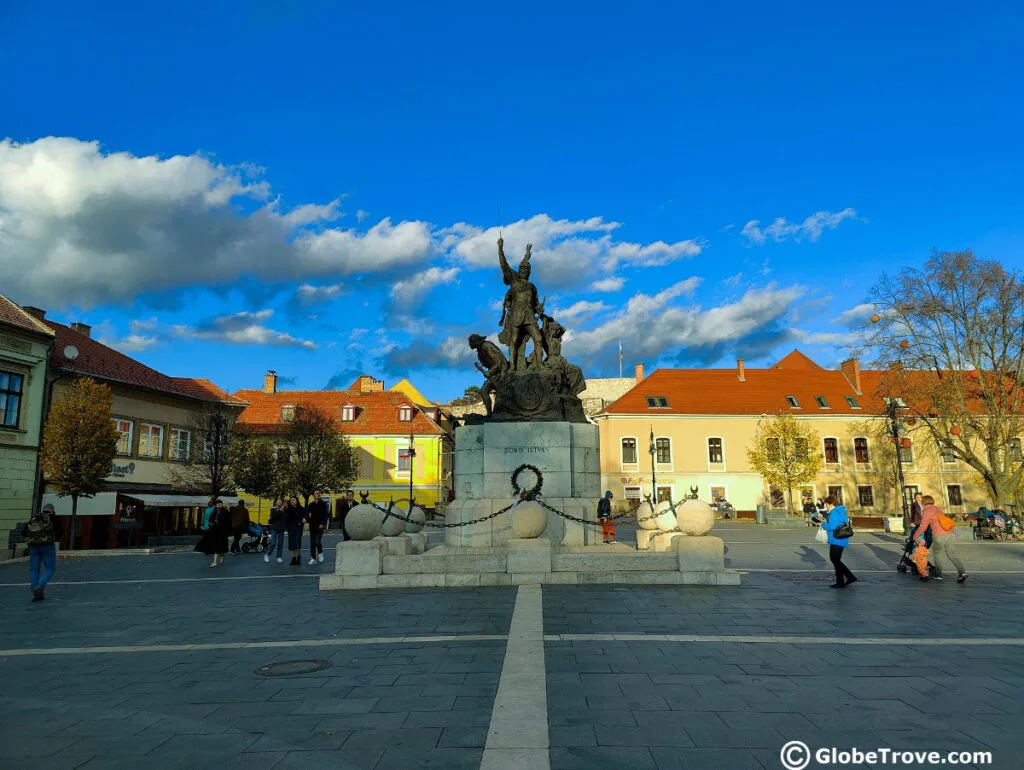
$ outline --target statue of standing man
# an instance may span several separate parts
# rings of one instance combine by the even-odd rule
[[[508,346],[510,351],[509,360],[511,368],[517,371],[525,361],[525,346],[528,338],[533,341],[533,349],[530,359],[530,364],[540,366],[542,359],[542,338],[537,322],[538,295],[536,287],[529,280],[531,272],[530,260],[532,244],[527,245],[525,255],[519,266],[518,272],[512,269],[506,259],[503,249],[503,239],[499,238],[498,243],[499,262],[503,272],[504,283],[509,286],[503,309],[503,329],[498,339]]]

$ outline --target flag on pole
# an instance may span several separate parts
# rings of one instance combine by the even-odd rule
[[[619,377],[622,378],[623,351],[622,349],[621,340],[619,340],[618,345],[619,370]]]

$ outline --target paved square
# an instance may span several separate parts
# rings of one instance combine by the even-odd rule
[[[354,768],[781,768],[779,748],[792,739],[817,747],[927,751],[992,751],[994,763],[961,766],[1016,768],[1024,766],[1019,727],[1024,705],[1019,693],[1024,679],[1024,548],[1017,544],[962,544],[959,551],[973,574],[968,584],[921,582],[893,570],[900,550],[896,537],[862,534],[847,559],[863,581],[844,591],[829,590],[822,550],[803,532],[775,532],[737,524],[715,528],[727,540],[729,567],[745,570],[743,588],[574,586],[349,592],[317,592],[318,568],[265,564],[257,554],[232,557],[216,571],[198,554],[62,559],[45,603],[29,603],[26,563],[0,564],[0,767],[5,768]],[[305,675],[261,676],[255,670],[273,662],[326,659],[331,667]]]

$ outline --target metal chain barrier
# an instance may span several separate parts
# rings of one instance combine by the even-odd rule
[[[514,503],[487,516],[477,519],[465,522],[447,523],[440,523],[429,521],[422,522],[424,527],[433,527],[437,529],[451,529],[468,526],[484,522],[495,518],[500,515],[509,511],[518,503]],[[402,515],[393,511],[390,505],[387,509],[372,501],[368,500],[364,503],[372,506],[385,514],[386,517],[391,517],[399,519],[408,523],[420,524],[421,522],[414,521],[406,515]]]

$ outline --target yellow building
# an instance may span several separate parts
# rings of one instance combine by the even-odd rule
[[[855,515],[900,516],[902,508],[894,484],[880,462],[881,452],[892,448],[878,446],[879,427],[887,422],[885,401],[876,392],[883,372],[861,370],[856,358],[844,363],[841,370],[826,370],[796,350],[768,369],[749,369],[739,360],[735,369],[658,369],[594,417],[601,431],[602,485],[613,492],[617,502],[636,501],[652,492],[652,465],[659,499],[681,500],[694,486],[702,500],[725,499],[740,511],[752,511],[761,503],[776,508],[785,508],[784,490],[769,489],[747,461],[746,450],[751,446],[758,421],[785,411],[809,422],[819,437],[824,469],[813,482],[793,491],[795,505],[832,494],[840,498]],[[908,497],[917,491],[932,495],[951,514],[971,511],[988,502],[985,492],[973,483],[974,471],[936,447],[926,429],[909,430],[909,446],[900,450]]]
[[[239,390],[235,396],[249,403],[239,418],[239,425],[254,431],[276,429],[293,417],[296,407],[306,405],[322,409],[334,417],[340,431],[347,437],[355,451],[359,478],[351,485],[359,500],[359,492],[368,492],[371,500],[385,504],[392,500],[405,504],[410,494],[410,480],[416,504],[426,509],[442,509],[447,497],[448,464],[450,455],[446,447],[447,435],[439,424],[439,410],[424,398],[411,384],[404,380],[390,390],[385,390],[383,381],[362,375],[347,390],[327,391],[296,391],[278,390],[276,372],[266,373],[263,390]],[[262,512],[261,520],[267,519],[267,501],[256,501],[249,497]],[[415,456],[410,458],[409,447],[415,447]]]

